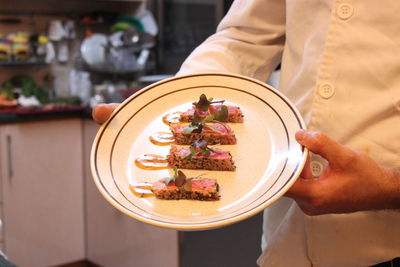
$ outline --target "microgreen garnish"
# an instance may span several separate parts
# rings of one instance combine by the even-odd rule
[[[198,139],[191,145],[194,146],[196,148],[206,148],[208,143],[207,142],[207,141],[201,138],[199,139]]]
[[[181,171],[176,168],[178,167],[174,167],[173,169],[174,171],[174,175],[169,177],[164,178],[164,182],[167,186],[171,181],[174,181],[177,186],[182,186],[185,181],[186,177],[184,173]]]
[[[208,147],[208,142],[201,138],[199,139],[197,139],[190,147],[190,153],[184,158],[191,158],[198,153],[200,153],[207,156],[210,155],[213,150],[211,150],[213,149]]]
[[[206,122],[224,122],[228,121],[228,107],[222,104],[226,100],[214,101],[211,97],[207,99],[206,94],[201,94],[198,102],[194,102],[193,104],[195,107],[193,118],[191,122],[187,127],[183,129],[183,133],[187,134],[194,133],[201,133]],[[210,109],[210,104],[221,103],[221,105],[219,109],[215,111],[213,115],[211,114]],[[199,111],[208,112],[208,114],[204,117],[199,115]],[[218,132],[209,127],[208,126],[208,130],[211,131]]]
[[[194,112],[193,120],[192,120],[191,124],[194,125],[202,124],[203,122],[203,118],[196,112]]]
[[[183,133],[187,134],[194,133],[201,133],[202,131],[203,126],[205,122],[204,121],[198,114],[196,111],[195,111],[193,119],[191,123],[187,127],[183,129]]]
[[[177,177],[175,178],[175,182],[176,186],[180,187],[185,184],[186,180],[186,176],[183,172],[179,170],[178,173]]]
[[[203,119],[206,121],[213,121],[214,120],[214,116],[212,115],[208,115]]]
[[[209,155],[211,154],[210,150],[204,149],[205,148],[200,148],[201,153],[208,156]]]
[[[226,105],[221,105],[221,108],[215,112],[214,116],[215,120],[219,121],[224,122],[228,120],[228,109]]]
[[[201,94],[201,95],[198,102],[193,103],[197,109],[201,110],[202,111],[208,111],[209,107],[211,103],[211,101],[209,101],[205,95],[206,94]]]
[[[192,178],[187,178],[185,174],[180,170],[178,170],[175,166],[174,169],[174,174],[172,177],[168,177],[164,179],[165,184],[167,185],[172,181],[174,181],[176,186],[186,191],[191,191],[191,182]]]
[[[192,124],[188,125],[185,129],[184,127],[183,132],[184,134],[197,133],[201,133],[203,126],[203,125],[199,124],[201,125],[193,125]]]
[[[196,108],[197,109],[205,112],[208,111],[211,104],[219,103],[223,104],[225,100],[215,101],[214,102],[212,97],[211,97],[207,99],[206,95],[205,94],[201,94],[198,102],[194,102],[193,104]]]
[[[173,179],[173,177],[165,177],[164,180],[164,182],[167,186]]]
[[[183,185],[183,190],[187,191],[191,191],[192,189],[192,178],[188,178]]]
[[[174,175],[173,177],[175,180],[178,175],[178,169],[179,168],[175,167],[173,169],[174,171]]]
[[[164,178],[164,182],[167,186],[171,181],[175,181],[177,176],[178,176],[178,172],[177,167],[175,167],[173,168],[174,172],[174,175],[171,177],[172,176]]]

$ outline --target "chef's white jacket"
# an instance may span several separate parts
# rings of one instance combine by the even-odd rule
[[[341,143],[366,153],[383,166],[400,168],[400,0],[236,0],[214,34],[192,53],[182,66],[178,75],[200,72],[226,72],[242,74],[265,81],[281,61],[280,90],[295,104],[304,118],[309,129],[322,131]],[[262,240],[263,252],[257,262],[262,266],[368,266],[400,256],[400,210],[388,210],[310,217],[303,214],[291,199],[282,198],[264,211],[264,232]],[[314,162],[317,167],[322,165]]]

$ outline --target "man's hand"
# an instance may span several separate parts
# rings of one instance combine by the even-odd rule
[[[400,172],[397,170],[384,168],[380,166],[365,154],[355,151],[336,142],[320,132],[316,132],[301,130],[296,133],[296,138],[298,142],[306,147],[312,152],[320,155],[326,159],[329,164],[322,174],[318,179],[314,179],[311,174],[309,162],[307,162],[301,176],[290,189],[286,194],[286,196],[294,199],[306,215],[317,215],[331,213],[345,213],[366,210],[389,209],[400,209]]]
[[[112,103],[108,104],[99,104],[94,107],[92,111],[92,116],[94,120],[95,121],[99,124],[102,124],[108,120],[112,113],[119,105],[120,104],[115,103]]]

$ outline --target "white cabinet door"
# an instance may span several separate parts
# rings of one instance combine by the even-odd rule
[[[21,267],[38,267],[51,266],[74,261],[84,259],[84,230],[82,146],[82,123],[80,119],[65,119],[46,121],[17,123],[0,126],[0,142],[1,184],[2,188],[4,251],[11,261]]]
[[[90,172],[89,163],[89,158],[91,146],[96,133],[99,127],[93,122],[89,120],[84,122],[84,156],[86,179],[86,183],[87,245],[87,259],[104,267],[124,267],[129,266],[152,267],[156,266],[171,267],[179,267],[178,231],[165,229],[148,225],[133,219],[125,215],[116,209],[101,196],[94,183]]]

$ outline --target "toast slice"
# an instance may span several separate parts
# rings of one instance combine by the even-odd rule
[[[173,167],[184,169],[202,169],[206,170],[229,171],[235,171],[236,167],[229,151],[222,149],[214,148],[207,150],[210,152],[206,153],[202,152],[202,150],[193,151],[193,147],[179,147],[172,145],[170,149],[169,155],[167,157],[168,164]]]

